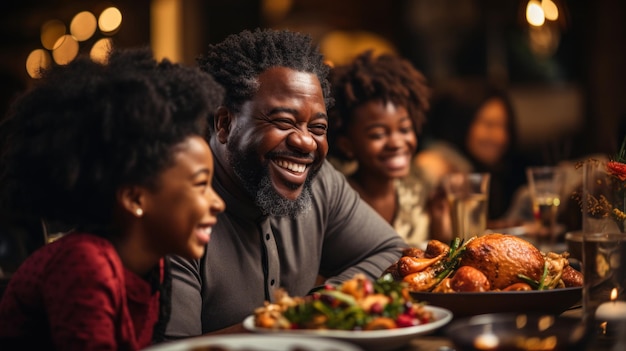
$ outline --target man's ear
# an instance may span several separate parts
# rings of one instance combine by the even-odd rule
[[[118,203],[124,210],[128,212],[132,215],[136,217],[140,217],[143,215],[145,208],[145,200],[144,193],[145,189],[141,187],[135,186],[121,186],[116,192],[116,199]]]
[[[231,129],[232,115],[229,109],[221,105],[217,110],[215,115],[214,126],[217,138],[220,143],[224,144],[227,142]]]

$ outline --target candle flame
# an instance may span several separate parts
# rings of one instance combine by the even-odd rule
[[[617,298],[618,293],[617,288],[613,288],[610,295],[610,299],[611,301],[615,301]]]

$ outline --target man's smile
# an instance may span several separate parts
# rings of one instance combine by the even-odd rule
[[[288,170],[294,173],[299,174],[300,174],[306,171],[307,165],[302,163],[298,163],[282,159],[278,159],[271,161],[273,162],[281,168],[287,169]]]

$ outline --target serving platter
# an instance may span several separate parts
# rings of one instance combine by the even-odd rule
[[[534,312],[557,315],[580,303],[582,296],[582,287],[573,287],[569,288],[560,288],[549,290],[518,291],[500,292],[491,291],[487,292],[464,292],[444,293],[422,292],[410,292],[417,301],[425,302],[429,305],[442,307],[451,311],[455,318],[460,317],[491,313],[527,313]]]
[[[426,306],[425,309],[433,313],[434,321],[417,326],[402,328],[383,330],[362,331],[302,329],[284,330],[264,328],[255,326],[254,320],[254,316],[248,316],[243,323],[244,328],[255,333],[263,333],[282,334],[306,336],[312,336],[324,338],[330,338],[348,342],[358,345],[367,350],[390,350],[395,349],[406,344],[412,339],[421,335],[429,334],[444,326],[452,320],[453,316],[452,312],[444,308],[433,306]]]
[[[204,350],[255,351],[292,351],[296,350],[309,351],[363,351],[363,349],[353,344],[344,341],[311,337],[291,335],[275,335],[233,334],[231,335],[199,336],[177,341],[161,343],[144,349],[143,351],[193,351]]]

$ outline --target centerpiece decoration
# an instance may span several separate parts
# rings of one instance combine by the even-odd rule
[[[589,160],[583,163],[582,195],[579,199],[582,211],[582,227],[583,235],[582,254],[584,274],[583,293],[583,317],[600,342],[612,345],[616,342],[618,336],[626,325],[626,253],[626,137],[624,137],[621,146],[616,154],[611,156],[606,160]]]
[[[626,137],[625,137],[618,152],[606,161],[588,160],[581,166],[585,167],[583,177],[583,196],[578,198],[583,212],[583,229],[588,232],[617,232],[622,233],[626,232]]]

